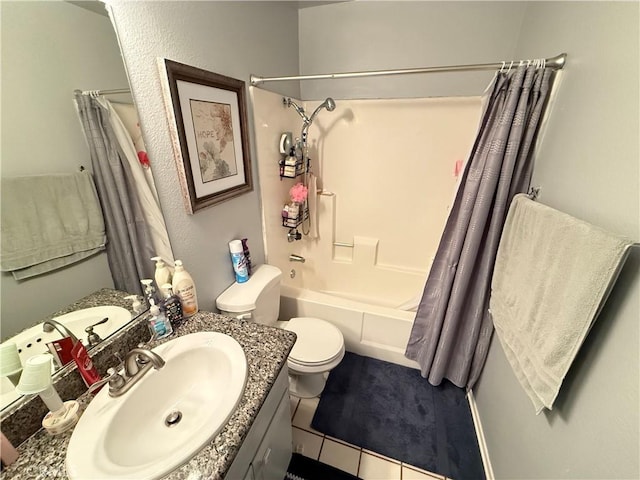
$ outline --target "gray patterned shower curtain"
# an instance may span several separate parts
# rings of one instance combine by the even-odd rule
[[[140,279],[153,277],[153,265],[150,259],[156,255],[148,226],[134,185],[132,172],[108,119],[109,112],[95,98],[76,92],[74,96],[78,113],[89,148],[94,179],[104,218],[107,238],[106,248],[109,265],[115,288],[133,294],[143,295]]]
[[[472,388],[478,378],[485,361],[493,329],[493,325],[488,310],[491,280],[495,258],[508,207],[514,195],[528,190],[533,168],[533,146],[550,90],[551,69],[522,66],[513,71],[497,73],[490,87],[479,131],[436,253],[417,312],[405,356],[418,362],[423,376],[433,385],[439,385],[445,377],[459,387]]]

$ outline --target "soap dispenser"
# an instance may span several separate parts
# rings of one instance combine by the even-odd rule
[[[169,282],[160,286],[164,297],[162,304],[162,309],[165,313],[171,324],[174,328],[180,325],[183,319],[183,314],[181,300],[177,295],[173,293],[172,286]]]
[[[156,262],[155,267],[155,271],[154,278],[158,289],[161,289],[163,285],[167,283],[171,283],[172,277],[172,273],[170,269],[161,257],[157,256],[150,259]]]
[[[149,279],[142,279],[140,281],[143,286],[144,290],[144,295],[149,307],[153,304],[152,303],[157,305],[159,302],[156,294],[156,290],[153,286],[153,280]]]
[[[153,340],[165,338],[173,333],[173,329],[169,321],[158,305],[151,303],[150,310],[151,317],[149,319],[149,327]]]

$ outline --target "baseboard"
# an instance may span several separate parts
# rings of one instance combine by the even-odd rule
[[[495,479],[489,456],[489,454],[477,407],[472,390],[467,390],[467,397],[478,442],[481,456],[483,463],[486,480],[493,480]]]

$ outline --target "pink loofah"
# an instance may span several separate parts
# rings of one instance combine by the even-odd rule
[[[289,190],[290,197],[293,202],[302,203],[306,199],[308,194],[308,188],[301,183],[297,183]]]

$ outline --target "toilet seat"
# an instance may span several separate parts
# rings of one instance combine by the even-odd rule
[[[340,330],[327,321],[310,317],[299,317],[291,319],[284,328],[297,334],[297,340],[289,355],[288,359],[290,366],[304,370],[312,369],[320,367],[326,368],[327,364],[331,364],[338,360],[338,364],[344,355],[344,339]]]

